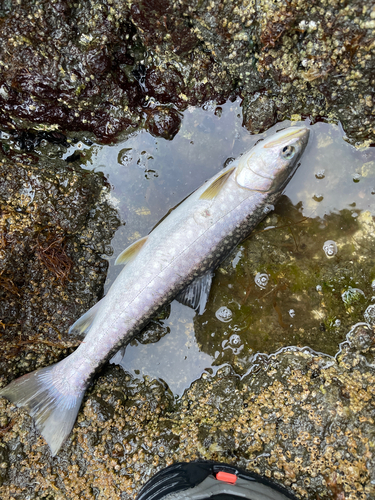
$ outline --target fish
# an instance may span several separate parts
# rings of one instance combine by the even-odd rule
[[[60,362],[34,371],[15,380],[0,390],[0,394],[18,406],[26,408],[50,448],[52,456],[56,455],[69,436],[76,420],[85,392],[97,371],[125,344],[141,331],[164,306],[174,299],[196,310],[198,314],[203,314],[208,299],[215,268],[258,224],[271,210],[295,172],[308,142],[310,130],[305,127],[289,127],[261,141],[206,182],[179,205],[148,234],[132,244],[117,257],[116,264],[125,266],[114,282],[106,295],[72,325],[69,332],[78,332],[86,337],[74,352]]]

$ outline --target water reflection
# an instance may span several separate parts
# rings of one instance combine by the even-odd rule
[[[335,353],[351,324],[362,320],[366,310],[375,299],[372,286],[375,278],[374,237],[375,150],[371,149],[356,150],[344,141],[341,128],[335,125],[319,123],[311,127],[310,141],[299,169],[285,190],[285,195],[248,240],[241,244],[216,272],[207,309],[201,317],[185,307],[173,302],[170,316],[159,321],[171,331],[156,342],[144,345],[137,342],[129,346],[121,363],[128,370],[135,374],[161,377],[179,394],[205,368],[231,363],[238,373],[245,373],[255,352],[272,352],[286,345],[307,346],[331,354]],[[79,152],[85,155],[86,167],[104,171],[113,187],[110,200],[118,209],[125,224],[116,232],[106,287],[110,286],[120,270],[113,265],[118,254],[134,240],[147,234],[168,211],[229,162],[264,137],[291,124],[282,122],[260,136],[252,136],[243,128],[239,102],[228,102],[218,110],[214,104],[203,109],[190,108],[184,114],[180,131],[172,141],[157,139],[144,131],[112,146],[103,147],[81,141]],[[230,322],[224,322],[216,315],[220,308],[227,308],[232,314]],[[357,289],[363,292],[356,301],[348,291]],[[73,155],[78,146],[71,146],[65,156]]]
[[[181,395],[186,387],[190,386],[191,382],[199,377],[204,370],[212,365],[212,359],[211,355],[202,351],[198,345],[193,326],[193,319],[196,313],[191,309],[174,301],[171,307],[171,313],[169,317],[161,321],[164,329],[168,329],[172,334],[161,336],[159,340],[153,338],[153,343],[142,344],[136,339],[128,346],[117,353],[112,362],[121,366],[127,371],[137,375],[147,375],[151,377],[160,378],[167,382],[173,393]]]

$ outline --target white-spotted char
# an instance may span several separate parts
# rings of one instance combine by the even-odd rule
[[[202,313],[206,304],[215,268],[238,243],[248,235],[272,208],[296,170],[300,158],[308,142],[309,130],[304,127],[290,127],[262,141],[207,182],[185,200],[174,210],[148,235],[134,243],[118,257],[117,263],[125,265],[106,296],[74,324],[72,328],[86,334],[85,341],[69,356],[57,364],[35,371],[16,380],[0,391],[1,395],[21,406],[25,406],[34,419],[39,430],[55,455],[71,432],[79,410],[84,393],[96,371],[126,342],[139,332],[162,307],[175,298]]]

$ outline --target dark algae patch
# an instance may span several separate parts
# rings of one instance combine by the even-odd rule
[[[3,499],[46,498],[95,499],[132,499],[143,484],[157,471],[175,461],[187,461],[202,458],[229,462],[264,475],[285,486],[302,498],[339,499],[368,499],[374,497],[374,406],[375,402],[374,331],[365,326],[359,326],[352,329],[336,358],[303,350],[289,349],[258,361],[251,372],[241,379],[228,367],[221,368],[215,376],[205,374],[188,389],[177,403],[164,384],[151,378],[136,379],[126,374],[118,367],[106,369],[86,397],[68,445],[55,459],[51,459],[47,447],[35,431],[32,421],[25,411],[17,409],[3,399],[0,403],[2,434],[0,471],[4,482],[0,490]]]
[[[240,96],[244,101],[244,125],[253,133],[265,130],[276,122],[296,115],[309,116],[314,120],[325,118],[335,121],[340,120],[351,141],[374,143],[373,117],[374,53],[374,2],[321,0],[312,4],[306,0],[272,1],[237,0],[233,2],[153,0],[52,1],[42,0],[31,1],[22,0],[15,2],[3,2],[0,12],[0,124],[11,132],[38,127],[46,131],[83,130],[94,133],[101,142],[111,141],[121,132],[129,132],[145,124],[153,134],[163,137],[174,134],[178,124],[177,111],[184,111],[188,105],[200,105],[215,98],[220,105],[229,97]]]

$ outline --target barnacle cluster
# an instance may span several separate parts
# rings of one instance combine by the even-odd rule
[[[372,92],[374,73],[374,5],[356,0],[347,5],[337,0],[320,0],[313,5],[307,0],[283,0],[279,2],[246,0],[215,2],[211,0],[170,0],[162,2],[155,0],[93,0],[72,2],[65,0],[28,2],[21,0],[10,9],[6,4],[2,11],[0,58],[1,73],[0,86],[0,124],[9,130],[25,129],[36,124],[49,128],[92,131],[102,141],[110,141],[121,131],[131,131],[143,124],[165,137],[172,122],[177,121],[176,111],[184,110],[189,105],[200,105],[209,100],[215,100],[219,104],[229,97],[240,95],[244,100],[244,123],[252,133],[264,130],[279,120],[296,116],[309,116],[314,120],[325,118],[341,121],[348,136],[354,141],[372,143],[374,139],[373,123],[374,107]]]
[[[0,175],[2,179],[0,191],[0,315],[1,321],[0,376],[3,383],[16,376],[57,360],[68,354],[70,348],[78,345],[79,340],[67,337],[67,330],[74,317],[79,317],[102,292],[108,263],[101,256],[105,251],[111,237],[119,222],[115,210],[101,197],[105,186],[105,179],[101,175],[89,172],[76,165],[69,166],[64,160],[46,158],[37,160],[36,156],[22,155],[9,156],[2,154],[0,158]]]
[[[0,474],[3,482],[0,493],[3,499],[39,498],[120,499],[133,498],[144,482],[157,471],[175,461],[186,461],[202,458],[229,462],[264,475],[285,486],[301,498],[332,498],[365,499],[374,497],[375,468],[373,435],[374,423],[373,410],[375,402],[374,331],[367,327],[353,328],[337,359],[305,350],[297,351],[289,350],[263,359],[241,381],[228,366],[223,368],[214,376],[205,374],[188,389],[177,403],[163,382],[145,377],[142,381],[126,375],[119,367],[107,369],[87,396],[71,437],[57,459],[51,459],[47,446],[39,435],[33,432],[33,423],[26,411],[19,410],[2,398],[0,405],[2,434]]]

